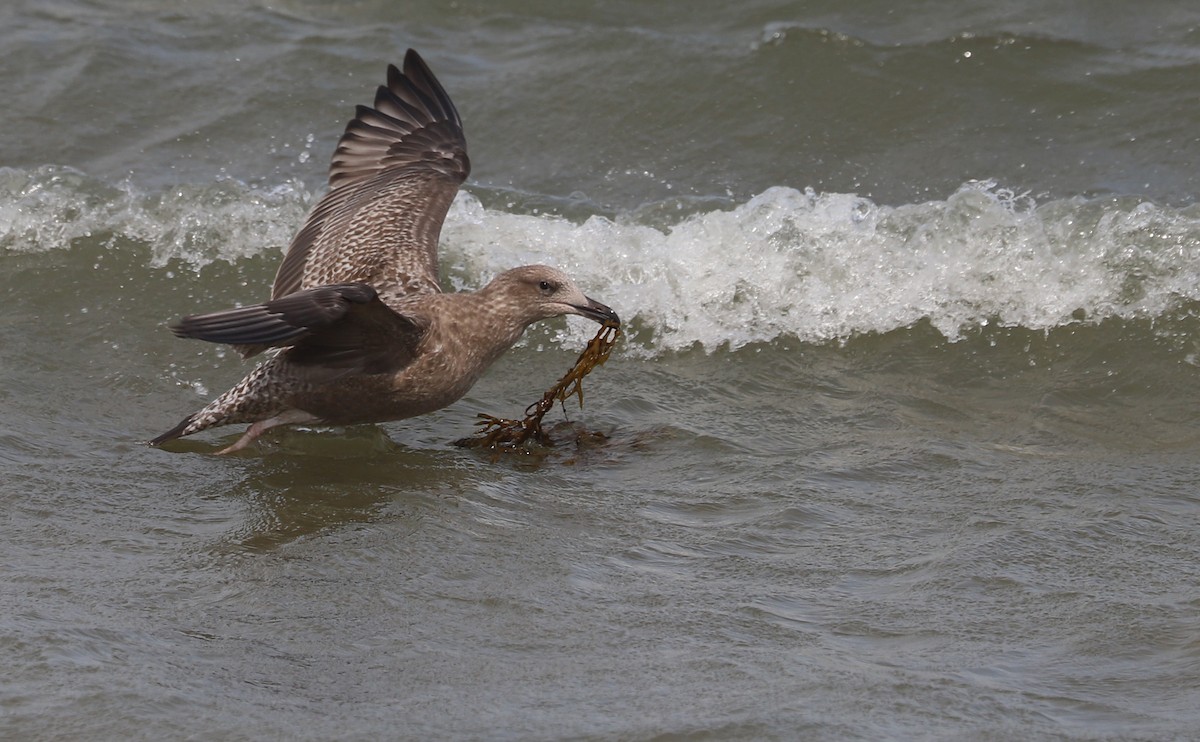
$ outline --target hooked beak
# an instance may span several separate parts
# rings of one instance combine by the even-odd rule
[[[588,304],[584,305],[572,305],[578,314],[593,320],[606,327],[620,327],[620,320],[617,314],[609,307],[586,296]]]

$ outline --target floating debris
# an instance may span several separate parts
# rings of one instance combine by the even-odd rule
[[[606,322],[581,353],[570,370],[537,401],[527,407],[523,420],[500,418],[482,413],[479,414],[478,429],[473,436],[455,441],[455,445],[497,451],[516,450],[531,441],[544,446],[553,446],[554,442],[541,425],[542,419],[557,402],[565,403],[570,397],[577,397],[581,408],[584,400],[582,379],[595,368],[605,362],[621,334],[619,323]],[[574,436],[604,437],[602,433],[591,434],[584,432]]]

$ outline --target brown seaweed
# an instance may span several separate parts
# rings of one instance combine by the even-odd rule
[[[478,414],[477,430],[473,436],[454,441],[457,446],[486,449],[495,451],[514,450],[531,441],[544,446],[554,446],[553,440],[542,427],[542,419],[557,402],[564,404],[570,397],[577,397],[582,409],[584,399],[582,379],[595,368],[605,363],[621,334],[620,325],[607,322],[588,343],[575,362],[571,369],[538,400],[527,407],[524,418],[520,420],[501,418],[482,413]]]

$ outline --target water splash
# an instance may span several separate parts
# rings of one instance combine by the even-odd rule
[[[992,323],[1038,329],[1110,317],[1154,317],[1200,294],[1200,212],[1195,208],[1174,210],[1131,199],[1071,199],[1041,204],[988,182],[967,183],[945,200],[894,207],[878,205],[858,196],[772,188],[729,211],[715,210],[690,217],[663,231],[594,216],[583,223],[486,211],[470,197],[458,201],[446,229],[447,246],[466,276],[483,278],[517,262],[551,262],[563,266],[584,286],[633,320],[633,337],[650,349],[736,347],[786,336],[810,342],[823,342],[906,327],[925,319],[952,341],[976,327]]]
[[[166,191],[147,193],[128,182],[110,185],[68,167],[48,166],[29,171],[0,167],[0,252],[38,252],[69,248],[78,239],[99,239],[112,244],[122,240],[148,244],[154,254],[150,265],[160,267],[176,259],[198,269],[216,260],[234,261],[261,253],[265,249],[287,246],[313,198],[301,183],[291,182],[264,188],[250,186],[228,178],[204,185],[182,185]]]
[[[994,324],[1040,330],[1110,318],[1156,318],[1200,297],[1200,206],[1171,208],[1132,198],[1077,198],[1042,202],[987,182],[971,182],[942,200],[896,206],[883,206],[853,194],[825,194],[776,186],[732,208],[708,208],[670,223],[650,226],[635,216],[570,218],[492,210],[466,192],[454,204],[443,233],[443,268],[453,288],[476,288],[509,266],[544,262],[566,269],[588,293],[615,307],[627,322],[629,342],[622,351],[649,355],[699,346],[709,350],[783,338],[822,343],[895,330],[926,320],[952,342],[979,327]],[[112,186],[63,167],[31,171],[0,169],[0,255],[68,249],[80,238],[149,246],[148,268],[176,262],[198,269],[214,261],[235,262],[286,246],[313,199],[311,192],[295,182],[264,189],[228,180],[147,194],[127,183]],[[579,347],[594,328],[583,322],[562,324],[553,340]]]

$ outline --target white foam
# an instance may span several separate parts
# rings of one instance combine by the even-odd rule
[[[943,201],[895,207],[880,206],[858,196],[772,188],[729,211],[713,211],[689,217],[665,231],[593,217],[580,224],[550,217],[515,215],[485,210],[470,196],[458,200],[445,229],[446,248],[476,281],[521,262],[546,262],[564,267],[588,292],[614,306],[635,328],[634,341],[654,350],[731,347],[787,336],[814,343],[903,328],[926,318],[951,341],[989,322],[1044,330],[1085,318],[1156,316],[1200,294],[1200,214],[1129,200],[1065,200],[1042,204],[987,183],[969,183]],[[573,342],[591,333],[583,325],[570,331]]]
[[[590,295],[616,308],[631,331],[623,352],[656,353],[699,346],[709,350],[786,337],[820,343],[903,328],[926,319],[951,341],[992,322],[1041,330],[1107,318],[1158,317],[1200,297],[1200,207],[1171,208],[1133,199],[1067,199],[1040,203],[985,182],[967,184],[944,200],[892,207],[852,195],[772,188],[734,208],[697,213],[665,228],[595,216],[580,222],[547,215],[516,214],[488,209],[467,192],[455,202],[443,233],[443,265],[456,288],[478,287],[507,267],[544,262],[566,269]],[[79,238],[134,241],[149,246],[152,267],[179,261],[196,268],[218,259],[233,262],[268,251],[277,252],[289,242],[314,196],[298,183],[260,189],[230,180],[148,194],[128,184],[108,185],[61,167],[30,172],[0,168],[0,251],[35,252],[69,247]],[[590,322],[568,322],[555,339],[577,346],[594,332]]]
[[[75,240],[89,238],[106,240],[124,239],[148,244],[153,252],[152,265],[161,267],[176,258],[198,269],[215,260],[233,261],[287,245],[307,210],[312,197],[300,183],[288,183],[261,189],[229,179],[203,185],[183,185],[164,192],[147,193],[128,182],[111,186],[70,168],[47,166],[30,172],[0,167],[0,251],[33,252],[70,248]]]

